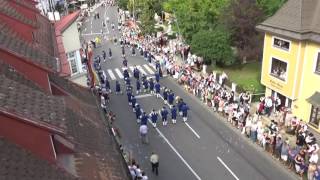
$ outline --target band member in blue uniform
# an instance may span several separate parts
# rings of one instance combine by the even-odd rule
[[[131,100],[133,112],[135,112],[136,99],[134,95],[132,95],[131,98]]]
[[[174,95],[173,91],[169,91],[168,94],[168,101],[170,108],[172,107],[174,100]]]
[[[182,107],[182,113],[183,121],[186,122],[187,120],[187,113],[189,109],[189,108],[185,102]]]
[[[163,126],[166,126],[167,124],[167,118],[168,112],[166,108],[164,107],[163,107],[160,112],[162,119],[163,122]]]
[[[177,114],[177,110],[175,106],[173,105],[171,109],[171,115],[172,123],[175,124],[176,122]]]
[[[156,97],[159,98],[160,96],[160,87],[161,89],[160,83],[157,82],[155,85],[155,89]]]
[[[148,80],[145,79],[143,82],[144,90],[144,92],[147,92],[148,88]]]
[[[163,91],[164,104],[167,104],[168,94],[168,89],[165,87]]]
[[[136,67],[134,67],[133,73],[135,78],[138,80],[139,80],[140,72],[138,68]]]
[[[153,127],[155,128],[156,127],[156,123],[158,118],[158,113],[154,111],[156,110],[153,109],[152,110],[149,116],[150,116],[150,118],[152,122]]]
[[[106,60],[106,53],[103,49],[102,54],[103,57],[105,63]]]
[[[117,81],[116,82],[116,94],[120,94],[118,93],[122,94],[120,83]]]
[[[160,76],[158,72],[155,72],[155,78],[156,82],[159,82],[160,78]]]
[[[141,84],[139,80],[137,80],[136,83],[136,94],[139,94],[141,90]]]
[[[131,102],[132,98],[132,93],[129,87],[127,88],[127,92],[128,104],[131,105],[132,105],[132,100]]]
[[[137,123],[140,123],[141,109],[139,104],[137,103],[136,102],[135,110],[136,120],[137,118]]]
[[[149,83],[149,87],[151,95],[152,94],[154,94],[154,82],[152,78],[150,78]]]
[[[126,67],[127,67],[127,62],[128,62],[126,58],[124,56],[123,61],[123,66]]]
[[[148,114],[147,116],[146,112],[143,112],[141,116],[141,120],[140,125],[147,125],[148,119]]]

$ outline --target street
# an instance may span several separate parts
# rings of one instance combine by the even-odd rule
[[[121,137],[121,141],[126,151],[128,151],[146,173],[150,179],[169,180],[256,180],[278,179],[284,180],[297,178],[293,174],[289,173],[284,166],[282,166],[246,138],[238,131],[229,124],[221,117],[212,111],[197,98],[187,92],[171,77],[165,77],[160,80],[161,87],[166,87],[172,90],[176,96],[180,96],[188,105],[190,109],[188,113],[188,120],[185,124],[179,115],[177,119],[177,124],[172,124],[169,117],[169,124],[164,128],[158,119],[157,128],[153,128],[149,123],[149,132],[148,134],[149,144],[142,144],[139,135],[139,127],[132,109],[128,104],[127,97],[125,94],[121,95],[112,94],[109,101],[110,108],[116,115],[115,126],[120,129]],[[106,37],[115,36],[119,37],[120,35],[117,29],[117,11],[116,7],[99,7],[95,10],[101,15],[99,19],[93,19],[93,13],[83,25],[82,37],[87,41],[93,39],[102,32]],[[122,89],[124,92],[124,84],[122,72],[122,61],[120,45],[112,43],[105,38],[102,42],[102,46],[98,46],[94,51],[94,56],[102,55],[102,50],[108,52],[108,48],[112,49],[113,56],[110,61],[107,57],[106,62],[101,61],[102,67],[111,83],[111,87],[114,92],[116,79],[122,84]],[[130,50],[126,49],[129,71],[132,76],[132,68],[135,64],[143,74],[152,77],[155,71],[154,65],[149,64],[141,55],[131,56]],[[145,94],[143,95],[136,95],[137,101],[146,113],[150,113],[152,109],[159,110],[164,106],[168,107],[161,98],[157,99],[154,95]],[[151,170],[151,166],[149,159],[151,152],[157,153],[160,158],[159,175],[155,176]],[[102,22],[106,17],[110,17],[110,23],[106,23],[106,27],[102,27]],[[116,27],[114,31],[111,28],[111,23],[115,23]],[[135,81],[132,81],[133,86],[135,90]]]

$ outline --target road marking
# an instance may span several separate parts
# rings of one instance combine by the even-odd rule
[[[240,180],[239,179],[232,171],[222,160],[220,157],[217,157],[217,158],[222,165],[227,169],[236,180]]]
[[[196,133],[196,131],[187,123],[189,122],[185,122],[185,123],[190,130],[195,134],[198,139],[200,139],[200,137],[198,133]]]
[[[147,71],[151,74],[154,74],[154,71],[146,64],[143,65]]]
[[[128,69],[129,78],[130,77],[132,77],[132,75],[129,71]],[[122,69],[123,71],[128,68],[123,67]]]
[[[154,96],[151,94],[142,94],[144,95],[138,95],[134,97],[137,99],[147,97]]]
[[[115,80],[116,78],[114,74],[111,69],[108,69],[107,71],[112,80]]]
[[[143,69],[142,67],[138,65],[137,67],[141,73],[147,75],[147,74]]]
[[[134,72],[134,68],[135,67],[131,66],[128,68],[133,72]]]
[[[196,178],[197,180],[201,180],[201,178],[199,176],[186,161],[182,156],[169,141],[157,127],[155,128],[158,133],[165,141],[169,146],[176,154],[187,167],[193,174]],[[149,123],[151,123],[153,122],[149,119],[148,118]]]
[[[119,76],[122,80],[124,76],[123,75],[119,69],[117,67],[115,70],[118,76]]]
[[[198,133],[186,122],[185,121],[186,126],[191,130],[198,139],[200,139],[200,137]],[[161,94],[160,97],[163,101],[164,99],[162,95]]]

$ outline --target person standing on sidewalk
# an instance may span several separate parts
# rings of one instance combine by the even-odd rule
[[[152,168],[152,172],[156,174],[158,176],[159,159],[159,156],[153,152],[152,151],[150,158],[150,160]]]

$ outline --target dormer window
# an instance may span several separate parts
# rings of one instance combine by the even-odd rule
[[[273,46],[280,49],[287,51],[289,51],[290,47],[290,41],[289,41],[275,37],[273,39]]]

